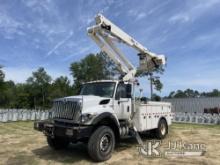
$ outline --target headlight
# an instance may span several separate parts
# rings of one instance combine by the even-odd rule
[[[82,114],[81,117],[81,122],[84,123],[92,119],[94,115],[86,113],[87,114]]]

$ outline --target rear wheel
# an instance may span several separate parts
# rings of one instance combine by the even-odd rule
[[[159,121],[158,128],[156,130],[156,137],[159,139],[164,139],[166,136],[168,132],[168,126],[166,120],[162,119]]]
[[[88,152],[90,156],[93,160],[98,161],[98,162],[107,160],[111,158],[112,151],[114,150],[115,144],[115,137],[114,133],[110,127],[106,126],[101,126],[95,130],[89,140],[88,145]]]
[[[47,142],[50,147],[56,150],[63,149],[67,147],[69,143],[69,141],[68,140],[63,138],[59,138],[55,137],[56,138],[47,137]]]

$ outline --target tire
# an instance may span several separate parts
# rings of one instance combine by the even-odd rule
[[[164,139],[166,136],[168,132],[168,126],[166,120],[162,119],[159,121],[158,127],[158,129],[157,127],[155,134],[156,132],[156,137],[159,139]]]
[[[107,160],[111,158],[111,155],[114,149],[115,145],[115,137],[114,133],[110,127],[106,126],[100,126],[94,131],[89,140],[88,145],[88,152],[90,156],[94,161],[99,162]]]
[[[47,142],[49,146],[53,149],[58,150],[66,148],[69,144],[69,141],[68,140],[63,138],[59,138],[55,137],[56,138],[47,137]]]

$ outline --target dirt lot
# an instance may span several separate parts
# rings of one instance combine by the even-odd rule
[[[76,144],[72,145],[67,149],[63,151],[54,151],[50,149],[47,145],[45,138],[43,134],[32,129],[34,123],[30,122],[15,122],[11,123],[6,124],[0,123],[0,164],[94,164],[89,157],[87,153],[86,145],[82,144]],[[205,126],[186,124],[173,124],[171,128],[168,136],[162,143],[162,147],[166,147],[169,140],[176,141],[181,140],[187,143],[203,143],[206,145],[207,151],[204,156],[173,157],[153,158],[148,158],[144,157],[138,153],[137,146],[135,139],[126,139],[121,142],[116,148],[111,159],[106,162],[99,164],[220,164],[220,126]],[[151,138],[144,135],[143,137],[145,142]]]

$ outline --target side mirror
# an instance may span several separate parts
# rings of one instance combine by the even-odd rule
[[[132,94],[132,85],[131,84],[127,84],[126,87],[126,92],[127,98],[131,98]]]

